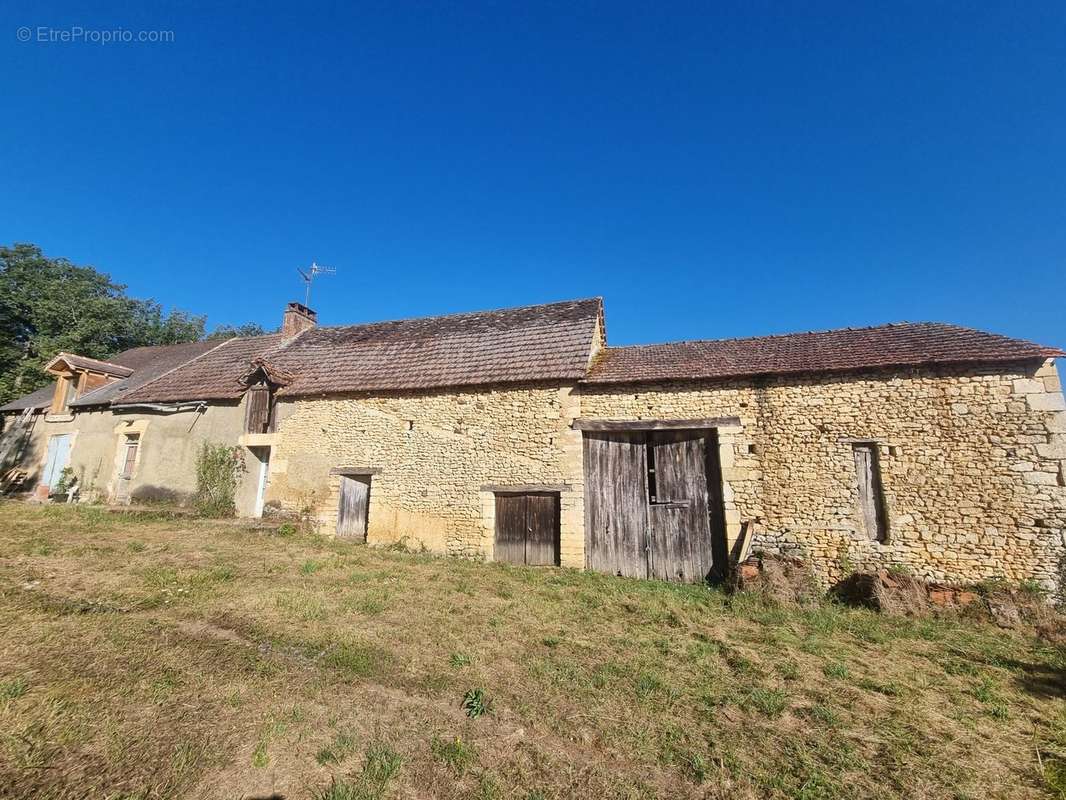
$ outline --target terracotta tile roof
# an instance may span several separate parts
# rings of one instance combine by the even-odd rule
[[[942,323],[899,323],[881,326],[736,339],[689,341],[653,345],[606,348],[599,353],[584,382],[591,384],[630,383],[662,380],[741,377],[864,370],[891,367],[942,364],[1013,362],[1066,356],[1062,350],[986,332]]]
[[[294,375],[292,383],[279,390],[279,395],[288,396],[341,392],[397,390],[552,380],[575,380],[586,374],[596,322],[602,312],[602,300],[590,299],[491,311],[412,319],[334,328],[312,328],[267,359],[275,367]]]
[[[248,371],[251,360],[271,352],[287,340],[280,334],[269,334],[264,336],[231,338],[221,343],[213,342],[214,347],[199,355],[114,398],[114,404],[203,400],[239,400],[246,389],[239,380]]]
[[[83,407],[104,405],[109,404],[127,392],[137,388],[221,345],[217,339],[163,346],[154,346],[135,348],[124,352],[115,357],[118,361],[133,368],[133,374],[127,378],[107,384],[85,394],[71,403],[71,407]]]
[[[367,391],[387,391],[552,380],[576,380],[585,374],[597,319],[602,314],[602,301],[598,298],[508,309],[337,327],[314,327],[286,340],[279,335],[234,340],[121,398],[121,402],[159,402],[202,399],[238,399],[245,389],[240,381],[256,358],[272,370],[291,377],[291,382],[277,391],[280,397]]]
[[[59,355],[72,366],[82,366],[88,369],[100,370],[97,365],[106,365],[112,374],[124,374],[128,376],[88,392],[71,403],[72,407],[107,405],[116,397],[127,390],[137,387],[219,345],[219,341],[200,341],[173,345],[139,347],[120,352],[109,363],[65,353]],[[12,401],[0,407],[0,413],[21,410],[28,407],[43,409],[50,407],[54,394],[54,382],[29,394]]]

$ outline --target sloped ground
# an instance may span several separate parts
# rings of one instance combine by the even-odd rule
[[[414,797],[1003,798],[1065,797],[1066,773],[1066,652],[1025,635],[974,622],[899,619],[827,604],[807,609],[785,608],[704,588],[631,581],[569,571],[524,569],[412,555],[203,521],[7,503],[0,510],[0,796],[18,798],[309,797]],[[480,687],[491,708],[473,719],[462,709],[464,694]]]

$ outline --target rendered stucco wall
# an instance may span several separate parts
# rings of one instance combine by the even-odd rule
[[[999,577],[1014,581],[1034,579],[1051,589],[1059,585],[1066,557],[1066,413],[1058,377],[1052,363],[982,371],[958,369],[900,371],[875,375],[766,380],[762,382],[698,383],[581,389],[581,417],[623,419],[740,416],[741,429],[723,431],[723,477],[730,533],[735,537],[740,521],[758,521],[755,548],[796,554],[812,561],[824,581],[830,582],[852,569],[899,565],[922,577],[951,581],[976,581]],[[872,541],[861,532],[852,439],[877,441],[889,519],[889,536],[885,544]]]
[[[157,500],[186,502],[196,490],[196,460],[201,444],[205,441],[235,445],[243,429],[243,407],[236,405],[211,405],[202,412],[185,411],[180,413],[83,411],[54,422],[39,414],[20,466],[29,472],[31,486],[44,468],[49,438],[55,434],[73,433],[69,464],[79,479],[82,496],[109,501],[113,499],[126,433],[140,433],[140,446],[136,465],[129,489],[132,502]],[[247,513],[247,505],[254,500],[254,492],[241,491],[241,511]],[[245,483],[257,476],[251,459]]]

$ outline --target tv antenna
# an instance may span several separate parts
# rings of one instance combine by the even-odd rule
[[[313,279],[318,275],[323,274],[336,274],[335,268],[318,265],[314,261],[306,271],[297,267],[297,270],[305,284],[306,288],[305,295],[305,306],[310,306],[310,296]]]

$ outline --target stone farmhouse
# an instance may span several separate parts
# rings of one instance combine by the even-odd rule
[[[337,327],[318,327],[314,311],[290,303],[278,334],[130,350],[104,362],[60,352],[46,367],[55,384],[6,405],[2,455],[25,474],[37,497],[46,499],[66,465],[77,475],[83,497],[119,504],[167,497],[180,502],[194,493],[196,454],[205,440],[239,447],[247,466],[237,504],[240,515],[302,514],[326,533],[384,544],[400,540],[438,552],[527,564],[555,564],[638,577],[693,581],[722,575],[741,549],[799,555],[829,584],[851,569],[897,566],[938,581],[1033,580],[1060,592],[1066,556],[1066,408],[1053,359],[1066,354],[1055,348],[947,324],[917,323],[777,336],[608,347],[602,301],[591,299],[493,311]]]

